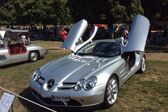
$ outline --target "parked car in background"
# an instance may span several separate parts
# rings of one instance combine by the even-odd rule
[[[149,29],[150,24],[147,18],[141,15],[137,15],[134,19],[128,38],[128,40],[123,40],[123,38],[115,39],[108,39],[92,41],[97,31],[96,25],[92,34],[89,39],[84,42],[81,42],[81,38],[84,32],[88,25],[87,20],[82,20],[73,25],[68,34],[67,38],[62,45],[62,48],[66,48],[73,51],[73,53],[67,56],[52,61],[46,64],[38,69],[33,73],[32,78],[30,82],[30,86],[32,91],[33,96],[37,98],[40,102],[47,106],[66,107],[84,107],[93,106],[97,105],[102,104],[107,107],[112,106],[116,102],[119,90],[119,89],[123,84],[126,81],[134,74],[138,71],[142,73],[145,71],[145,64],[146,60],[144,50]]]
[[[32,44],[31,43],[29,37],[27,37],[28,35],[28,30],[12,30],[8,29],[4,32],[6,33],[2,36],[1,34],[0,43],[0,66],[8,65],[9,64],[21,62],[26,61],[28,60],[34,62],[32,61],[37,61],[39,58],[44,56],[47,52],[48,51],[44,48],[43,47]]]

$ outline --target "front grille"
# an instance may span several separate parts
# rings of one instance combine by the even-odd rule
[[[33,94],[40,99],[43,103],[47,105],[58,106],[65,106],[63,102],[61,101],[54,101],[50,98],[45,98],[43,97],[38,93],[32,89]],[[65,102],[69,105],[66,106],[80,106],[82,105],[78,102],[72,99],[69,100],[71,101],[67,101]]]
[[[77,84],[74,82],[65,82],[60,86],[58,86],[58,90],[70,89],[75,88],[73,87]]]

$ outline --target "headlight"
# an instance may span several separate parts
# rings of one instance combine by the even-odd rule
[[[92,89],[96,84],[97,82],[97,78],[96,77],[92,77],[88,79],[85,83],[83,87],[85,91],[86,90],[87,91]]]
[[[77,83],[74,88],[77,92],[78,91],[82,89],[84,84],[86,81],[87,80],[83,79],[78,82]]]
[[[35,81],[38,79],[40,72],[39,68],[38,70],[34,72],[32,76],[32,80]]]
[[[83,79],[78,82],[77,83],[74,88],[77,92],[78,91],[82,89],[82,88],[86,91],[88,91],[92,89],[96,84],[97,82],[97,78],[96,77],[92,77],[88,79],[87,80]]]

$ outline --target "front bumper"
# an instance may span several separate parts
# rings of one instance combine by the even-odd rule
[[[79,91],[75,91],[74,89],[60,90],[59,90],[55,92],[49,91],[45,91],[45,92],[38,87],[37,87],[35,83],[33,84],[31,83],[32,92],[33,96],[37,98],[40,102],[47,106],[62,107],[86,107],[95,106],[100,104],[103,103],[104,99],[104,95],[105,89],[106,84],[102,84],[94,87],[92,90],[88,91],[84,91],[83,89]],[[53,101],[52,97],[53,95],[57,96],[61,96],[70,97],[70,100],[68,101]]]

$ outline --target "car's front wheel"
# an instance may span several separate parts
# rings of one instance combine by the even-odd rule
[[[104,103],[105,108],[106,107],[110,107],[111,106],[116,102],[118,94],[119,89],[117,77],[114,75],[109,79],[109,80],[106,86],[105,94]]]
[[[29,61],[34,62],[38,60],[39,56],[38,52],[34,51],[33,51],[29,53]]]

